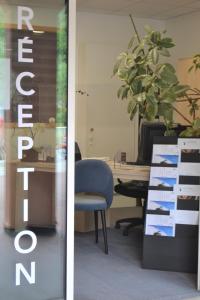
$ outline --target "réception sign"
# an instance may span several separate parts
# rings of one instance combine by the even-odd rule
[[[24,37],[18,39],[18,55],[17,62],[20,64],[26,63],[33,64],[34,60],[32,56],[33,51],[32,49],[33,45],[33,41],[28,35],[30,31],[34,31],[31,22],[34,16],[34,12],[31,8],[22,6],[17,6],[17,16],[18,14],[17,23],[18,21],[17,28],[19,30],[26,29],[26,33]],[[23,255],[27,255],[31,253],[36,248],[37,244],[37,237],[33,231],[27,230],[23,230],[16,235],[14,242],[14,246],[17,252]],[[30,285],[36,283],[36,261],[30,261],[30,267],[28,271],[21,262],[17,263],[15,267],[15,282],[16,286],[21,286],[21,276],[23,275]],[[23,103],[18,105],[18,128],[28,128],[33,127],[33,123],[31,123],[32,113],[29,112],[33,109],[33,106],[29,104]],[[25,100],[27,96],[31,96],[35,94],[35,90],[31,89],[27,90],[23,89],[22,84],[24,78],[30,78],[31,81],[35,76],[33,73],[28,71],[24,72],[17,75],[16,82],[16,88],[18,92],[22,95]],[[18,157],[19,161],[23,156],[23,152],[29,150],[33,147],[33,139],[28,136],[19,136],[17,141]],[[22,173],[23,179],[23,190],[28,192],[29,186],[29,173],[34,172],[34,168],[30,168],[17,168],[17,173]],[[23,199],[23,211],[22,215],[24,223],[28,221],[29,219],[28,211],[29,201],[28,199]],[[20,241],[24,236],[28,236],[31,240],[31,244],[26,250],[20,246]]]

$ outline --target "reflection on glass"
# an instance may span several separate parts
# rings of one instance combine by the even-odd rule
[[[1,272],[0,281],[1,299],[10,300],[40,300],[65,299],[65,272],[66,180],[66,136],[67,78],[67,16],[64,0],[55,1],[49,0],[45,1],[31,0],[27,1],[27,6],[24,5],[25,1],[0,0],[0,159],[0,266]]]

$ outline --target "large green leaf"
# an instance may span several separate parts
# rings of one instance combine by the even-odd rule
[[[123,99],[128,97],[128,93],[130,89],[129,85],[125,86],[121,94],[121,98],[123,101]]]
[[[127,52],[124,52],[120,53],[120,54],[117,59],[117,61],[114,66],[113,71],[113,76],[116,75],[119,70],[121,65],[123,65],[125,60],[127,57],[128,53]]]
[[[173,116],[173,110],[172,105],[171,105],[168,103],[160,103],[158,107],[158,115],[163,116],[165,120],[169,120],[167,121],[172,122]]]
[[[153,93],[153,95],[150,93],[149,92],[146,96],[147,103],[151,103],[153,105],[158,103],[158,101],[155,95]]]
[[[113,76],[116,75],[116,74],[118,71],[121,64],[121,60],[118,60],[115,64],[113,70]]]
[[[143,79],[142,80],[142,85],[143,87],[147,87],[148,86],[152,83],[153,79],[151,75],[144,75]]]
[[[150,38],[151,42],[152,42],[157,45],[158,45],[158,44],[160,41],[161,37],[161,33],[157,31],[153,31],[150,35]]]
[[[178,81],[175,71],[175,69],[170,64],[166,64],[165,67],[160,74],[160,78],[164,81],[170,85],[171,84],[176,84]]]
[[[200,129],[200,118],[197,118],[193,123],[193,128],[196,129]]]
[[[175,46],[175,44],[174,44],[172,39],[168,37],[165,37],[167,38],[163,38],[160,42],[160,45],[165,48],[171,48]]]
[[[140,93],[136,95],[135,94],[135,99],[137,99],[137,102],[141,104],[142,102],[143,104],[146,99],[146,95],[143,91],[142,93]]]
[[[134,106],[133,106],[131,111],[130,112],[130,120],[134,120],[133,119],[137,112],[138,108],[138,106],[136,105]]]
[[[188,127],[187,129],[181,132],[179,136],[182,137],[194,137],[195,136],[194,131],[195,130],[191,127]]]
[[[154,120],[158,112],[158,104],[154,102],[155,103],[149,102],[148,101],[146,111],[146,115],[147,119],[151,121],[152,120]]]
[[[134,35],[129,42],[128,47],[128,49],[131,49],[135,40],[135,35]]]
[[[117,74],[120,79],[124,81],[126,81],[128,78],[128,72],[127,74],[128,69],[126,68],[119,68]]]
[[[177,97],[174,90],[174,86],[170,86],[166,88],[161,88],[160,94],[159,97],[160,101],[162,101],[164,103],[171,103],[175,102]]]
[[[121,98],[123,92],[126,87],[126,85],[122,85],[118,90],[117,95],[118,98]]]
[[[142,82],[139,80],[133,80],[133,82],[131,84],[131,89],[134,95],[137,94],[141,93],[143,91]]]
[[[131,53],[129,53],[124,61],[124,63],[127,68],[132,67],[135,63],[134,58],[135,60],[135,55]]]
[[[131,69],[130,70],[130,71],[128,75],[128,83],[131,84],[133,80],[136,76],[138,71],[138,69],[139,68],[135,67]]]
[[[185,96],[185,93],[191,88],[187,85],[177,85],[173,87],[174,92],[177,97],[181,97]]]
[[[165,71],[167,72],[176,73],[176,71],[174,67],[170,64],[168,63],[163,64],[165,65]]]
[[[152,61],[155,66],[158,62],[159,60],[159,53],[157,48],[155,48],[151,50]]]
[[[162,48],[159,52],[162,56],[169,57],[170,57],[170,53],[168,49],[164,48]]]
[[[132,112],[137,104],[135,100],[136,99],[131,99],[128,104],[127,111],[129,114]]]
[[[165,68],[166,66],[166,64],[158,64],[155,69],[155,74],[160,75]]]

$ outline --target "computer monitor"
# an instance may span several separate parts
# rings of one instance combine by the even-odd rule
[[[138,156],[137,163],[139,164],[150,165],[152,156],[153,141],[155,136],[164,136],[165,130],[166,132],[166,125],[165,127],[164,123],[158,122],[148,122],[144,121],[141,125],[141,127],[139,139]]]
[[[138,164],[149,165],[151,164],[152,154],[153,147],[154,137],[159,136],[164,136],[166,130],[166,126],[161,122],[150,122],[144,121],[141,125],[140,137],[139,140],[138,157],[137,162]],[[177,124],[173,129],[175,131],[175,135],[178,136],[185,128],[186,130],[186,126]]]

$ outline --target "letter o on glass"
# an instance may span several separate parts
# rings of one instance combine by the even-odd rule
[[[22,254],[26,254],[30,253],[36,248],[37,242],[37,238],[35,234],[31,231],[27,230],[23,230],[25,231],[22,231],[16,235],[14,242],[14,244],[16,251]],[[30,247],[26,249],[21,248],[20,244],[19,246],[19,242],[21,238],[21,237],[26,236],[24,235],[30,236],[31,240],[32,238],[32,243]]]

